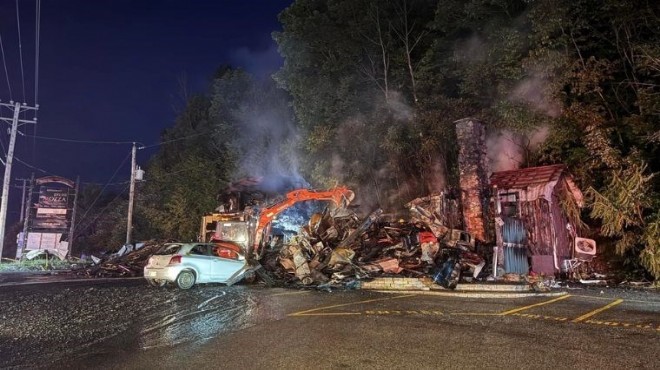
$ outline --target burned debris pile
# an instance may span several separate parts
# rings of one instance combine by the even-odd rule
[[[300,232],[283,243],[275,236],[262,252],[260,263],[275,279],[287,284],[318,285],[350,285],[353,281],[367,279],[380,276],[431,277],[437,282],[447,287],[455,287],[461,269],[471,269],[473,277],[477,277],[485,264],[483,258],[475,253],[475,245],[469,234],[444,226],[438,208],[441,203],[437,195],[417,199],[407,204],[411,217],[407,220],[393,219],[379,208],[363,220],[345,207],[314,214]]]
[[[142,276],[144,267],[148,262],[149,258],[161,248],[165,243],[153,240],[143,242],[134,245],[125,245],[118,251],[101,258],[92,257],[94,264],[80,269],[73,269],[72,273],[80,276],[89,277],[129,277]]]

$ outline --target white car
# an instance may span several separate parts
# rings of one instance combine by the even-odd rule
[[[247,271],[251,270],[239,248],[212,243],[168,243],[149,259],[148,263],[144,268],[144,276],[151,286],[163,286],[171,281],[182,289],[188,289],[199,283],[224,283],[230,285],[242,279]]]

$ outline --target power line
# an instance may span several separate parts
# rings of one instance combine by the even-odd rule
[[[109,185],[112,181],[119,171],[123,166],[127,159],[131,156],[132,152],[129,151],[129,152],[122,162],[120,164],[111,177],[105,185],[101,190],[90,206],[90,208],[84,213],[80,219],[81,223],[85,218],[85,217],[93,207],[105,190]]]
[[[10,99],[11,100],[13,100],[13,96],[10,82],[9,77],[6,60],[3,43],[2,42],[2,38],[0,33],[0,48],[2,55],[3,62],[6,78],[9,93]]]
[[[72,139],[66,138],[50,137],[34,135],[24,134],[24,136],[31,137],[35,139],[50,140],[54,141],[67,142],[81,143],[86,144],[103,144],[118,145],[122,145],[133,144],[135,141],[98,141],[92,140]]]
[[[23,60],[22,47],[21,34],[20,21],[19,8],[19,4],[18,0],[16,0],[16,13],[17,21],[18,37],[19,53],[21,76],[22,86],[23,98],[23,102],[26,103],[25,88],[24,67]]]
[[[189,135],[184,137],[173,139],[146,146],[142,146],[137,149],[145,149],[162,145],[167,144],[174,142],[183,140],[194,137],[208,134],[214,132],[212,131],[206,131],[208,132],[203,132]]]
[[[34,101],[35,107],[38,103],[38,92],[39,70],[39,62],[40,40],[40,27],[41,5],[41,0],[36,0],[35,31],[35,72]]]
[[[45,174],[55,176],[60,176],[51,172],[35,166],[23,161],[17,157],[14,157],[18,162],[28,167],[29,168],[39,171]]]
[[[58,175],[54,173],[39,167],[30,164],[24,161],[23,161],[17,157],[13,157],[15,159],[22,164],[27,167],[41,172],[45,174],[53,176],[63,177],[65,176]],[[110,186],[117,185],[124,185],[129,183],[131,181],[121,181],[117,182],[109,183],[87,182],[81,182],[81,184],[90,185],[106,185]]]
[[[107,183],[89,182],[81,182],[81,184],[88,185],[109,185],[107,186],[122,185],[128,184],[131,182],[127,180],[128,181],[123,181],[111,183]]]
[[[35,107],[38,107],[38,99],[39,77],[39,71],[40,37],[40,28],[41,6],[41,0],[36,0],[35,11],[35,61],[34,92],[34,101]],[[36,161],[36,138],[33,138],[32,153],[32,162]],[[32,128],[32,134],[36,136],[37,134],[37,125],[36,121]],[[36,111],[35,116],[36,118]]]
[[[94,140],[74,139],[68,138],[54,137],[40,136],[36,135],[22,134],[23,136],[30,137],[36,139],[78,143],[85,144],[97,144],[120,145],[124,145],[136,143],[142,145],[137,149],[145,149],[167,144],[211,133],[213,131],[197,133],[186,136],[165,141],[149,145],[144,145],[143,143],[135,141],[123,141],[99,140],[101,141]]]
[[[125,186],[123,190],[118,193],[116,197],[105,206],[98,214],[84,227],[80,229],[75,231],[75,232],[79,234],[86,230],[90,227],[94,225],[94,223],[99,217],[103,215],[106,210],[122,195],[125,193],[129,186]],[[96,201],[96,199],[94,203],[93,203],[85,214],[86,214],[92,209],[93,205]],[[80,223],[81,225],[83,224],[83,220],[81,217]]]
[[[0,144],[2,147],[3,153],[2,151],[3,157],[6,156],[7,151],[5,147],[4,140],[4,136],[0,131]],[[2,115],[1,109],[5,107],[4,106],[0,106],[0,118]]]

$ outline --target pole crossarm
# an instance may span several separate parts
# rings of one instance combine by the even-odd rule
[[[20,119],[17,120],[18,123],[25,123],[25,124],[29,123],[33,124],[37,123],[37,119],[36,118],[32,120]],[[13,121],[13,119],[4,117],[0,117],[0,120],[10,123],[14,122]]]

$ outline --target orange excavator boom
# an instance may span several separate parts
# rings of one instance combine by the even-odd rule
[[[253,247],[253,252],[258,256],[258,251],[264,236],[264,232],[272,220],[283,211],[300,202],[311,200],[329,200],[333,202],[338,206],[347,206],[354,198],[354,193],[346,187],[339,187],[325,191],[316,191],[305,189],[299,189],[288,192],[283,201],[261,210],[257,224],[255,228],[255,235]]]

